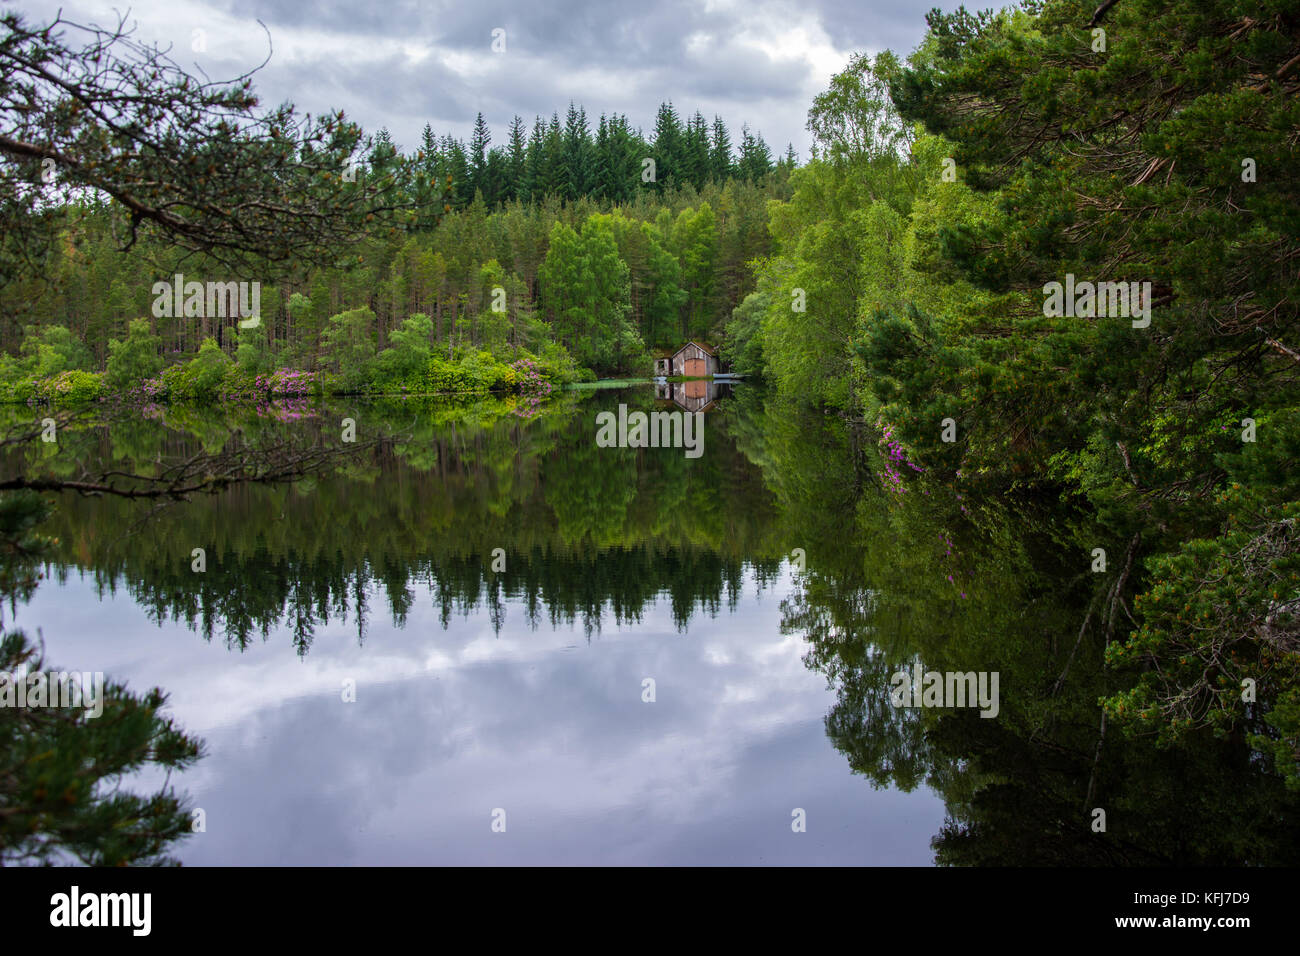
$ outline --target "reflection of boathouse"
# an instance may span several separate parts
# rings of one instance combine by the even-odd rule
[[[655,375],[661,377],[685,377],[691,380],[671,383],[659,381],[656,385],[656,399],[671,402],[688,412],[700,412],[710,410],[718,398],[722,396],[727,385],[716,382],[710,377],[720,373],[720,360],[716,349],[700,342],[690,341],[671,353],[661,353],[655,361]]]
[[[682,346],[675,352],[670,355],[662,355],[655,360],[655,375],[669,377],[685,376],[690,377],[703,377],[718,374],[720,366],[717,350],[702,343],[691,341]]]
[[[688,412],[702,412],[711,409],[718,398],[723,397],[729,388],[729,383],[720,383],[710,379],[699,379],[684,382],[662,383],[656,385],[656,399],[671,402]]]

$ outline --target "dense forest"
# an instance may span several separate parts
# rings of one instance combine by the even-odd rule
[[[249,181],[237,159],[215,161],[182,189],[293,196],[338,211],[322,246],[303,220],[241,222],[229,233],[219,204],[195,203],[190,218],[161,213],[174,159],[110,150],[109,170],[67,162],[74,148],[98,149],[90,133],[59,150],[55,184],[105,193],[52,204],[34,187],[0,211],[17,224],[1,241],[4,396],[26,402],[132,395],[156,402],[224,397],[526,389],[649,369],[649,354],[696,336],[718,345],[732,369],[762,380],[774,400],[771,430],[833,428],[886,494],[866,494],[862,469],[789,459],[764,473],[786,493],[824,486],[857,502],[854,560],[835,579],[906,575],[918,494],[953,506],[925,538],[986,539],[967,557],[972,578],[1011,563],[1026,575],[991,587],[982,646],[994,657],[1001,626],[1041,681],[1064,641],[1089,696],[1070,702],[1079,749],[1099,754],[1119,737],[1173,746],[1209,739],[1250,750],[1253,779],[1300,787],[1300,259],[1295,145],[1300,134],[1300,13],[1286,0],[1240,5],[1224,0],[1033,0],[1001,12],[929,14],[927,35],[911,54],[855,55],[808,112],[815,150],[802,166],[744,130],[737,157],[724,123],[662,110],[648,139],[618,115],[591,126],[580,108],[526,128],[516,117],[506,146],[492,147],[481,117],[469,146],[428,131],[420,148],[403,152],[380,132],[353,169],[360,131],[329,129],[310,142],[199,130],[301,170]],[[816,572],[803,581],[817,607],[788,609],[792,628],[858,633],[860,640],[817,647],[817,665],[844,678],[846,702],[830,730],[865,770],[891,745],[864,730],[886,678],[864,637],[874,626],[860,595],[817,594]],[[609,523],[638,496],[635,464],[597,455],[585,441],[570,445],[573,516],[555,504],[557,526],[608,546],[627,537]],[[193,279],[262,282],[259,322],[198,310],[159,316],[157,283]],[[274,619],[289,593],[319,604],[348,574],[302,557],[237,630],[237,641]],[[1008,520],[988,521],[989,502],[1068,508],[1039,554],[999,552]],[[1048,566],[1074,568],[1078,616],[1046,614],[1030,578]],[[908,590],[909,611],[935,635],[965,591]],[[437,556],[446,594],[477,594],[477,550]],[[1015,801],[985,810],[1015,821],[1048,811],[1027,784],[1008,785]],[[1024,716],[1029,743],[1050,721],[1064,672]],[[978,723],[946,725],[909,750],[960,745],[951,735],[1000,733]],[[953,859],[978,860],[975,828],[954,824],[943,845]],[[681,605],[710,602],[740,565],[727,559]],[[7,165],[16,182],[40,183],[42,147]],[[1150,290],[1119,308],[1093,291],[1111,283]],[[180,612],[196,620],[218,591],[206,582]],[[599,609],[554,587],[560,617]],[[653,543],[615,556],[629,575],[644,565]],[[142,589],[147,560],[135,555],[115,567]],[[1084,289],[1065,311],[1049,307],[1053,288]],[[667,501],[687,484],[663,480],[646,499]],[[1028,763],[1015,740],[982,741]],[[784,554],[756,523],[765,560]],[[901,545],[872,555],[867,545],[888,533]],[[931,637],[927,660],[955,652]],[[140,175],[120,173],[128,162],[157,163]],[[501,446],[501,474],[517,451]]]
[[[661,105],[650,141],[623,116],[600,117],[594,136],[584,110],[571,105],[565,121],[537,122],[527,140],[519,116],[512,121],[508,148],[493,147],[481,114],[470,145],[426,128],[420,149],[403,156],[383,129],[370,142],[366,163],[344,171],[344,177],[383,180],[402,202],[414,203],[423,183],[439,183],[444,201],[440,220],[372,227],[331,267],[282,269],[231,276],[220,265],[164,243],[143,243],[124,254],[103,204],[89,200],[58,209],[60,239],[38,273],[4,287],[0,310],[15,318],[6,328],[0,374],[11,400],[54,398],[66,401],[145,390],[149,397],[196,400],[268,391],[295,395],[294,388],[345,393],[409,393],[522,387],[526,361],[545,379],[557,383],[602,373],[647,373],[653,352],[720,336],[722,321],[754,286],[748,262],[770,251],[766,202],[784,197],[795,155],[773,162],[766,142],[745,128],[737,152],[721,117],[708,126],[700,113],[683,123],[670,103]],[[258,324],[241,322],[241,312],[200,292],[191,305],[189,282],[257,282]],[[177,294],[154,289],[179,277]]]

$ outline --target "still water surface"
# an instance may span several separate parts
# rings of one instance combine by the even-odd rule
[[[597,448],[596,413],[617,408],[671,408],[671,397],[644,386],[570,393],[538,410],[501,403],[274,409],[240,425],[249,431],[308,430],[331,442],[342,416],[356,417],[362,435],[391,435],[334,475],[274,488],[247,486],[163,508],[120,500],[59,499],[60,559],[15,623],[44,633],[50,662],[167,690],[179,725],[206,741],[208,756],[176,782],[206,814],[206,827],[173,850],[185,864],[816,864],[1278,862],[1295,850],[1296,802],[1228,743],[1170,752],[1118,740],[1097,755],[1097,696],[1106,690],[1098,646],[1073,647],[1089,583],[1075,573],[1078,516],[971,500],[909,473],[901,491],[876,441],[836,418],[787,406],[751,387],[722,390],[705,416],[705,450]],[[218,416],[171,412],[82,437],[78,454],[136,463],[218,445],[230,422]],[[999,715],[892,707],[890,674],[915,665],[1000,673]],[[1108,835],[1090,832],[1087,793],[1111,810]],[[1256,817],[1224,822],[1232,804],[1255,807]],[[206,549],[207,571],[191,571],[193,548]],[[1071,680],[1055,686],[1069,654]]]

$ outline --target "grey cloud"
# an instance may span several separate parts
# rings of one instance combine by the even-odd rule
[[[830,0],[745,2],[706,10],[704,3],[685,0],[646,3],[641,0],[548,0],[542,3],[397,0],[392,4],[368,5],[349,0],[209,0],[212,12],[247,21],[263,20],[276,42],[276,55],[255,81],[266,104],[290,100],[306,112],[340,109],[372,131],[385,125],[404,148],[413,149],[426,122],[438,133],[468,137],[476,112],[484,112],[496,143],[503,143],[511,116],[563,114],[570,100],[584,106],[593,124],[600,113],[622,112],[648,133],[660,102],[671,101],[682,114],[722,115],[736,136],[744,123],[761,132],[777,153],[790,141],[801,155],[807,155],[806,112],[825,79],[809,61],[771,56],[744,38],[749,29],[775,33],[822,29],[844,63],[851,52],[889,47],[905,55],[919,43],[925,30],[924,15],[935,0]],[[194,23],[184,20],[162,0],[143,0],[130,9],[143,30],[156,29],[185,49]],[[221,61],[222,50],[211,50],[209,61],[243,69],[260,59],[263,38],[255,26],[232,59]],[[432,49],[432,55],[417,63],[399,55],[363,59],[385,41]],[[480,57],[471,73],[460,73],[439,60],[443,55]],[[313,53],[313,36],[343,43],[352,56],[337,59],[321,46]],[[25,3],[32,16],[50,17],[57,8],[54,0]],[[507,30],[507,54],[490,53],[493,27]],[[97,5],[72,3],[66,9],[74,16],[92,9],[101,21],[108,12]],[[701,50],[691,45],[692,36],[708,37]],[[288,58],[290,37],[298,56]]]

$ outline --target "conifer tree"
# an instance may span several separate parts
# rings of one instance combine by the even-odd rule
[[[658,187],[661,191],[668,186],[682,181],[683,164],[683,135],[679,119],[671,103],[662,103],[656,117],[654,137],[654,156],[656,160],[656,179]]]
[[[470,170],[469,195],[484,188],[487,169],[487,154],[491,141],[491,135],[481,110],[476,117],[469,152]]]
[[[770,149],[760,135],[751,134],[747,125],[743,125],[742,130],[741,152],[737,171],[740,176],[750,182],[756,182],[772,171],[772,162]]]
[[[527,147],[525,126],[522,117],[515,115],[511,122],[508,142],[507,183],[502,197],[503,201],[526,200],[526,155]]]
[[[708,125],[702,114],[697,110],[689,122],[684,136],[682,161],[683,165],[682,181],[691,183],[698,191],[710,178],[710,146]]]
[[[588,194],[591,187],[591,143],[585,110],[576,107],[571,100],[566,117],[563,143],[564,197],[571,201]]]
[[[539,201],[545,197],[545,146],[546,126],[539,114],[535,119],[529,138],[525,157],[524,174],[524,183],[521,198],[530,201]]]
[[[721,117],[715,115],[712,130],[712,135],[710,147],[710,170],[713,180],[720,183],[724,182],[732,176],[734,171],[733,167],[732,146],[728,130]]]

